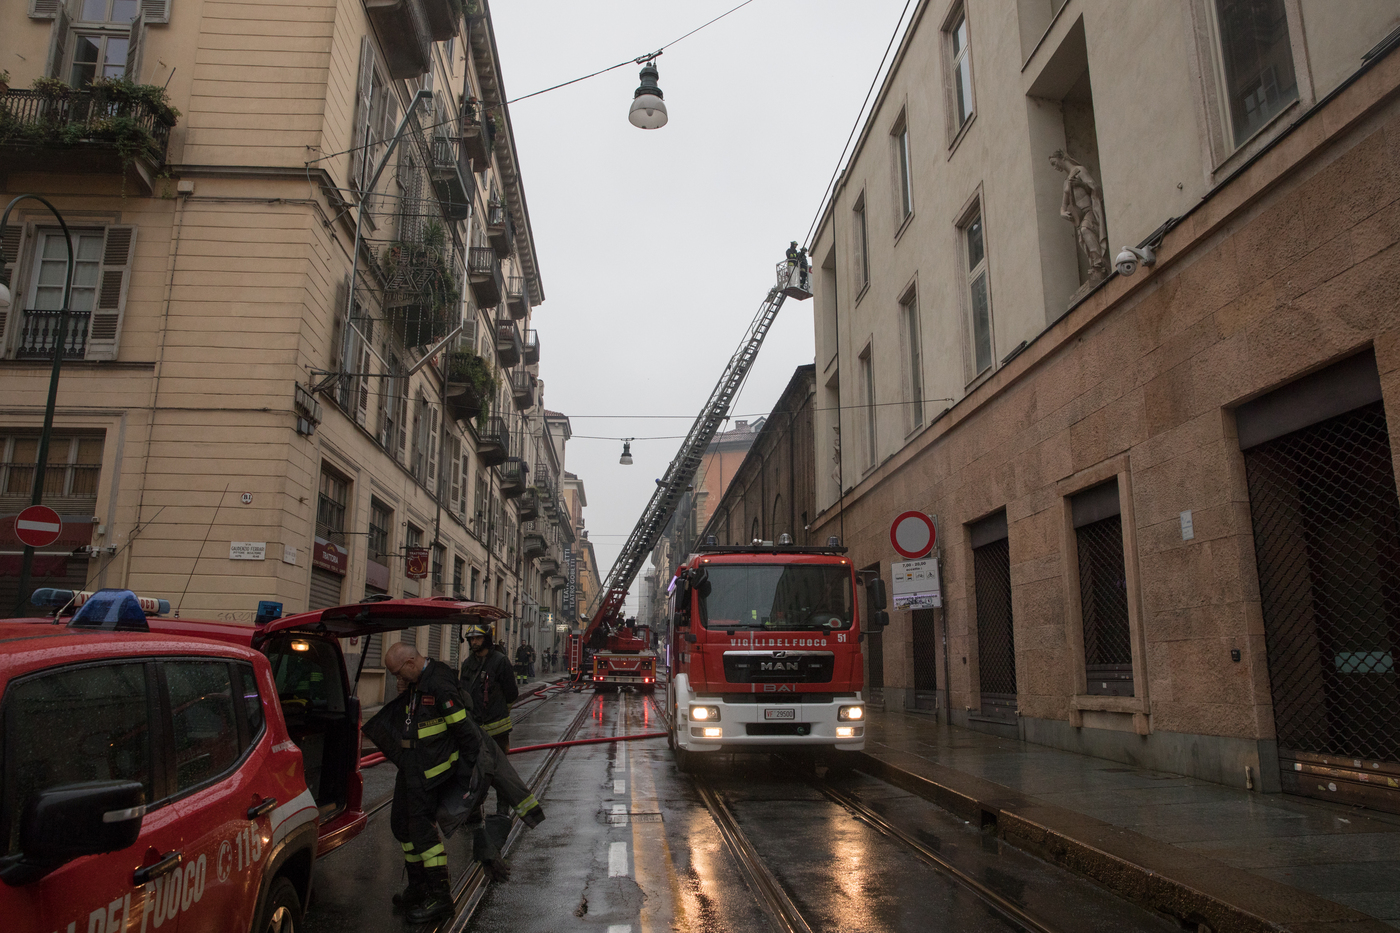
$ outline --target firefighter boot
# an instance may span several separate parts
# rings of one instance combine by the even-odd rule
[[[404,890],[393,894],[391,900],[396,910],[407,911],[417,906],[423,899],[427,892],[427,886],[425,878],[425,871],[420,864],[409,863],[405,866],[408,874],[408,883]]]
[[[444,870],[442,877],[433,879],[428,885],[423,899],[406,913],[408,921],[416,924],[429,922],[451,914],[453,910],[453,903],[449,881]]]

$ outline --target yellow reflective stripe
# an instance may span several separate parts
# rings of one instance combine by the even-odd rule
[[[440,867],[444,867],[447,863],[447,859],[445,855],[431,858],[424,858],[423,865],[425,868]]]
[[[453,724],[465,720],[467,714],[465,710],[459,710],[446,716],[444,720],[447,724]]]
[[[417,734],[420,739],[425,739],[435,735],[445,733],[447,727],[443,721],[439,719],[430,724],[420,726]]]
[[[509,715],[506,717],[484,725],[483,728],[486,733],[493,736],[510,730],[514,727]]]
[[[438,765],[425,770],[424,774],[426,778],[430,779],[443,773],[449,769],[458,759],[458,753],[454,751],[447,760]]]
[[[411,842],[402,842],[401,845],[404,852],[412,852],[414,849],[414,844]]]
[[[535,796],[531,794],[516,806],[516,811],[519,815],[524,816],[529,811],[539,806],[539,804]]]
[[[424,856],[420,855],[412,854],[405,852],[404,857],[405,862],[416,863],[424,861]]]
[[[439,843],[423,852],[424,859],[438,855],[444,854],[445,850],[443,844]]]

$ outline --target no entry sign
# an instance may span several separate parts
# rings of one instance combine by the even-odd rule
[[[58,539],[62,531],[62,521],[57,512],[47,506],[33,505],[20,512],[15,521],[15,532],[20,541],[27,546],[39,548],[48,546]]]
[[[891,525],[890,536],[892,544],[897,553],[908,560],[916,560],[926,555],[934,545],[936,533],[933,521],[924,513],[917,511],[906,511],[897,516]]]

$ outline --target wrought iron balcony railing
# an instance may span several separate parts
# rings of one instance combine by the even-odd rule
[[[0,149],[8,152],[4,160],[12,169],[19,168],[13,155],[26,149],[48,161],[55,150],[68,150],[75,155],[63,162],[89,157],[86,167],[92,169],[92,155],[118,166],[132,158],[141,158],[157,169],[165,165],[170,131],[175,124],[174,111],[145,101],[128,99],[106,88],[95,90],[66,90],[59,94],[11,88],[0,99]]]
[[[486,228],[489,240],[498,257],[505,258],[513,252],[513,223],[509,209],[501,201],[494,199],[488,203]]]
[[[496,332],[495,345],[498,358],[503,366],[513,366],[519,363],[522,351],[522,341],[518,326],[509,318],[499,315],[496,320]]]
[[[432,177],[434,189],[445,216],[452,221],[463,221],[469,216],[473,190],[468,180],[472,177],[470,161],[465,155],[460,141],[455,137],[441,133],[432,137],[433,168]],[[449,123],[438,130],[456,128]]]
[[[518,410],[525,411],[533,407],[536,399],[537,377],[526,371],[517,371],[512,376],[512,392],[514,402]]]
[[[468,275],[473,294],[479,306],[486,307],[494,307],[501,302],[503,295],[503,285],[498,256],[490,247],[474,247],[469,250]]]
[[[19,359],[52,359],[58,334],[60,312],[56,310],[31,310],[24,312],[19,339],[15,354]],[[63,359],[82,359],[85,355],[89,328],[90,312],[69,311],[63,341]]]
[[[538,333],[536,329],[528,329],[526,332],[523,346],[522,359],[526,364],[531,365],[538,364],[540,359],[540,343]]]
[[[478,455],[484,465],[493,466],[504,463],[509,455],[509,434],[504,419],[498,415],[488,417],[484,429],[478,432]]]
[[[525,318],[529,311],[529,298],[526,283],[523,276],[510,276],[507,283],[506,296],[507,307],[511,317],[517,321]]]

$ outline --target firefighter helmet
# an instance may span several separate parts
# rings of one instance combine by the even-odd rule
[[[464,631],[464,637],[468,639],[474,636],[483,636],[489,641],[491,637],[491,630],[490,626],[478,623],[467,626]]]

